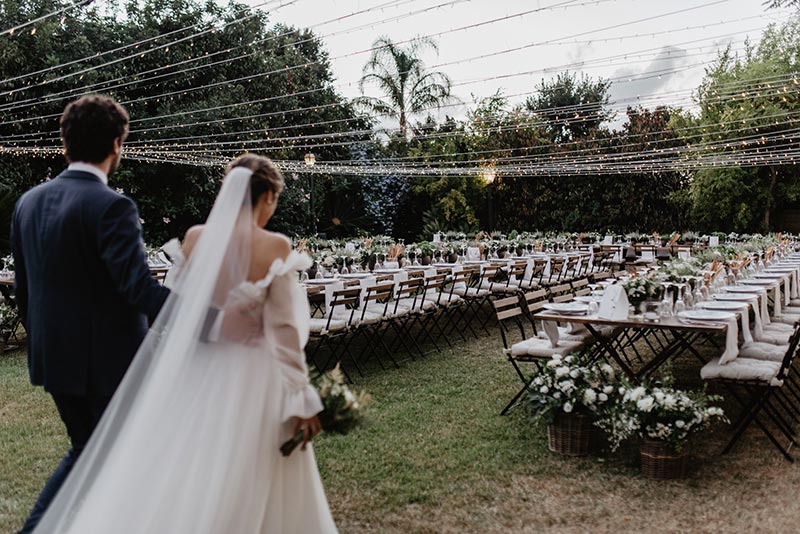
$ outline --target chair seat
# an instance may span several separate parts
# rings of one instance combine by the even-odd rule
[[[701,377],[705,380],[713,380],[718,379],[747,382],[759,382],[771,386],[778,387],[782,385],[782,380],[776,379],[781,367],[781,362],[767,361],[749,358],[737,358],[725,364],[719,364],[719,358],[713,359],[701,368]]]
[[[584,343],[577,341],[559,341],[558,346],[553,348],[549,340],[542,339],[538,338],[530,338],[512,345],[510,351],[510,355],[516,359],[525,359],[525,357],[544,358],[548,358],[556,354],[565,355],[574,352],[578,352],[584,347]]]
[[[593,338],[592,334],[588,330],[584,330],[570,333],[567,327],[558,327],[559,335],[559,343],[563,340],[568,342],[570,341],[587,342]],[[542,331],[537,333],[537,338],[542,339],[549,340],[546,333]]]
[[[516,286],[523,290],[531,290],[536,289],[540,286],[538,282],[534,280],[526,280],[515,280],[510,283],[517,285]]]
[[[347,327],[347,320],[331,319],[330,324],[328,324],[328,318],[310,318],[310,331],[312,334],[323,335],[344,331]]]
[[[800,315],[784,313],[779,317],[771,319],[775,324],[780,325],[785,325],[790,327],[789,331],[793,330],[793,325],[800,319]]]
[[[451,306],[460,303],[463,299],[459,295],[452,293],[442,293],[438,303],[442,306]]]
[[[565,341],[573,341],[588,342],[594,339],[594,337],[589,331],[585,329],[574,332],[568,332],[568,327],[558,327],[559,333],[559,344],[562,339]],[[614,331],[614,327],[610,326],[604,326],[597,328],[599,334],[604,337],[610,336]],[[537,332],[537,337],[541,339],[549,339],[544,331]]]
[[[762,342],[748,342],[741,346],[739,353],[740,357],[777,362],[782,362],[789,345],[778,345]]]
[[[486,289],[481,289],[470,287],[465,288],[461,287],[454,287],[453,293],[463,298],[479,298],[488,296],[490,293],[490,291]]]
[[[791,333],[779,333],[774,331],[770,331],[765,329],[763,333],[758,340],[758,342],[761,342],[781,346],[785,346],[788,342],[789,337]]]

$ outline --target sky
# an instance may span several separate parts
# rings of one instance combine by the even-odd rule
[[[463,118],[468,104],[501,90],[513,102],[522,102],[542,80],[552,78],[566,69],[612,80],[612,107],[621,111],[613,124],[622,124],[625,106],[639,104],[651,107],[660,104],[692,106],[691,91],[701,83],[705,65],[729,44],[734,50],[743,48],[746,37],[756,43],[766,25],[786,19],[788,11],[766,10],[759,0],[307,0],[282,0],[284,5],[271,12],[271,21],[313,29],[323,40],[328,51],[338,90],[347,97],[359,96],[358,82],[374,39],[384,35],[397,42],[430,35],[439,43],[439,53],[428,52],[423,56],[427,66],[451,76],[454,94],[464,103],[442,111]],[[247,0],[250,5],[262,4],[264,0]],[[369,87],[366,94],[381,96]]]

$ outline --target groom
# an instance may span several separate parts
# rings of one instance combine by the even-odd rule
[[[108,177],[117,169],[130,118],[123,107],[107,96],[87,95],[68,105],[61,118],[61,136],[69,167],[55,179],[29,190],[17,203],[12,219],[11,240],[16,269],[16,299],[29,342],[28,359],[31,384],[43,386],[53,399],[71,441],[71,448],[45,485],[20,534],[32,532],[78,458],[147,333],[148,323],[154,321],[170,292],[152,278],[145,257],[137,208],[133,201],[108,187]],[[227,336],[242,340],[258,335],[259,325],[243,310],[227,310],[222,314],[209,313],[206,331],[211,330],[211,322]]]

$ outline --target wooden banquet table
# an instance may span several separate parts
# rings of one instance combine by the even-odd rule
[[[640,318],[630,318],[623,320],[612,320],[602,319],[594,315],[566,315],[548,311],[534,313],[534,320],[568,323],[585,327],[596,342],[590,358],[611,357],[629,378],[637,381],[658,368],[669,360],[687,352],[692,354],[705,364],[706,358],[702,357],[693,344],[700,340],[709,340],[716,346],[713,336],[727,333],[728,326],[726,322],[705,322],[683,323],[676,317],[663,317],[657,322],[647,322]],[[641,341],[652,351],[652,355],[647,361],[634,344]],[[635,369],[632,356],[641,362],[641,366]],[[611,327],[611,333],[601,331],[601,327]]]

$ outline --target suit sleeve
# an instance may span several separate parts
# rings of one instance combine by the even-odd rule
[[[25,263],[23,255],[19,233],[15,227],[17,226],[17,210],[15,209],[12,217],[12,221],[10,233],[10,240],[15,269],[15,302],[17,306],[20,319],[24,327],[28,329],[27,315],[28,307],[28,286],[27,273],[25,269]]]
[[[138,210],[132,200],[120,196],[114,200],[101,216],[98,234],[100,255],[118,291],[133,308],[147,315],[152,324],[169,294],[169,290],[153,279],[146,261],[140,227]]]

